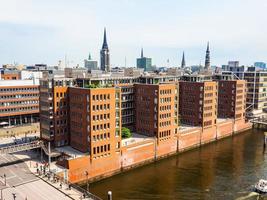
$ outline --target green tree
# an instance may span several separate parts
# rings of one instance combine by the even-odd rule
[[[131,131],[129,131],[131,130],[125,127],[122,127],[121,132],[122,134],[122,138],[130,138],[132,135]]]

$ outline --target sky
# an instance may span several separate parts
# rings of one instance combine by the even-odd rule
[[[83,64],[83,60],[88,57],[89,51],[95,60],[99,60],[99,53],[103,40],[103,30],[106,26],[112,67],[121,66],[136,66],[136,58],[140,56],[140,49],[144,47],[144,56],[152,58],[153,65],[166,66],[169,59],[169,66],[180,66],[183,51],[185,51],[186,64],[189,66],[201,63],[204,64],[206,46],[208,41],[210,42],[211,58],[211,65],[218,65],[225,64],[230,60],[239,60],[241,64],[251,65],[256,61],[262,61],[267,62],[267,0],[261,0],[44,0],[0,0],[0,64],[14,63],[25,64],[45,63],[51,65],[56,65],[58,61],[67,58],[69,65]]]

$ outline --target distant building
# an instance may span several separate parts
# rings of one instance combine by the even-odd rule
[[[110,55],[108,46],[107,42],[106,33],[106,29],[104,29],[104,36],[102,48],[100,52],[101,70],[105,72],[109,72],[110,70]]]
[[[179,107],[178,99],[179,91],[178,84],[135,84],[134,86],[136,105],[136,122],[136,132],[144,135],[157,138],[158,143],[165,143],[169,141],[172,141],[174,136],[177,132],[178,128],[178,105]]]
[[[145,69],[143,70],[145,71],[152,71],[152,58],[148,58],[143,56],[143,49],[142,47],[141,53],[141,57],[139,58],[137,58],[137,68]]]
[[[218,118],[231,118],[236,120],[243,119],[245,118],[246,98],[246,81],[244,80],[235,80],[229,81],[222,80],[218,81],[218,114],[217,112]]]
[[[255,62],[254,65],[255,67],[265,69],[266,67],[266,63],[262,62]]]
[[[210,65],[210,53],[209,44],[208,42],[207,47],[205,61],[205,65],[204,69],[207,70],[209,70],[211,68]]]
[[[92,60],[91,55],[90,53],[88,59],[85,59],[84,62],[84,67],[90,71],[93,70],[97,70],[98,69],[97,62],[98,61]]]
[[[181,64],[181,68],[185,68],[186,66],[185,59],[185,55],[183,51],[182,61]]]
[[[1,80],[0,83],[0,126],[15,126],[33,123],[39,121],[39,85],[35,84],[33,80]]]
[[[247,68],[244,66],[239,66],[239,61],[230,61],[229,60],[228,65],[222,65],[222,69],[224,72],[227,71],[231,72],[235,75],[240,79],[244,79],[244,72],[245,72]]]
[[[4,80],[17,80],[21,79],[20,75],[20,71],[16,70],[11,70],[5,69],[7,70],[2,70],[1,73],[1,79]]]
[[[214,81],[192,82],[182,81],[179,84],[180,99],[179,100],[179,110],[181,122],[184,124],[206,128],[213,127],[216,125],[217,113],[217,83]]]
[[[266,99],[267,95],[266,94],[267,88],[266,84],[267,78],[267,72],[265,71],[257,71],[256,72],[255,67],[250,67],[247,72],[244,73],[244,78],[247,82],[247,101],[246,99],[247,106],[247,110],[252,114],[255,116],[260,115],[264,112],[267,112],[267,104]]]

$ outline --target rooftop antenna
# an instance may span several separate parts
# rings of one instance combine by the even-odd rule
[[[67,68],[67,55],[65,53],[65,68]]]

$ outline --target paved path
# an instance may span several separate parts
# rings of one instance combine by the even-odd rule
[[[18,158],[13,155],[5,154],[0,155],[0,190],[2,190],[3,199],[8,200],[14,200],[13,195],[16,194],[16,200],[62,200],[68,200],[73,199],[77,200],[82,199],[82,194],[78,191],[74,189],[69,190],[67,185],[63,184],[61,189],[60,183],[54,183],[46,178],[36,176],[36,162],[32,161],[27,161],[23,162]],[[5,182],[4,173],[6,176],[6,185],[3,183]]]

